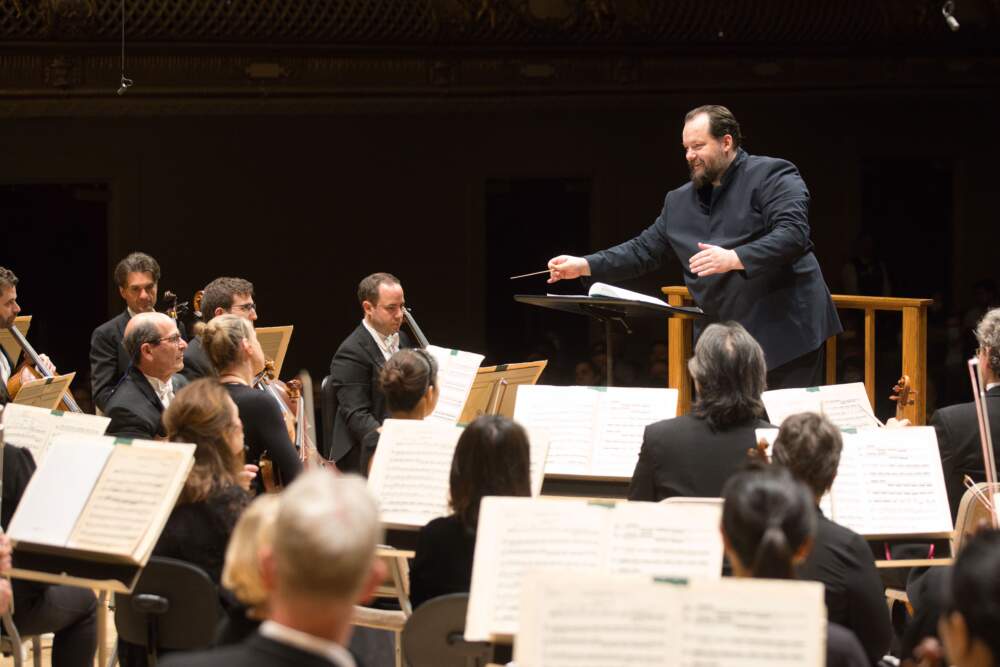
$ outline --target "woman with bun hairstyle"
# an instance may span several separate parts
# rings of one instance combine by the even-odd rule
[[[235,315],[223,314],[209,321],[200,334],[204,350],[218,373],[218,380],[227,391],[238,409],[243,426],[247,451],[247,462],[258,466],[262,455],[267,454],[274,466],[278,483],[288,485],[302,469],[294,444],[290,438],[279,406],[273,396],[252,387],[254,380],[264,370],[265,358],[251,321]],[[264,490],[258,477],[257,491]]]
[[[406,348],[398,351],[387,360],[379,375],[379,386],[385,398],[390,418],[420,420],[434,412],[439,396],[439,390],[437,380],[437,363],[433,356],[422,348]],[[363,437],[360,457],[360,468],[363,474],[367,475],[380,435],[379,431],[374,431]]]

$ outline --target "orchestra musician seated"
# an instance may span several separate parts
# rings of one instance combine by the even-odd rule
[[[248,319],[232,314],[225,314],[216,317],[206,324],[200,335],[205,350],[218,374],[218,379],[226,389],[237,406],[243,426],[248,462],[259,466],[264,455],[272,462],[278,485],[288,485],[303,468],[278,401],[267,392],[254,387],[255,381],[265,366],[265,358],[252,324]],[[263,475],[258,477],[255,487],[257,491],[264,491]]]
[[[696,388],[697,398],[689,414],[657,422],[646,427],[638,461],[631,482],[628,495],[629,500],[656,501],[675,496],[692,497],[718,497],[725,481],[745,463],[748,450],[753,449],[756,442],[755,429],[771,427],[763,418],[765,411],[760,395],[765,389],[766,367],[762,348],[739,323],[710,324],[700,336],[687,366]]]
[[[221,314],[232,314],[244,317],[252,322],[257,321],[257,315],[253,284],[241,278],[229,277],[220,277],[209,283],[204,289],[201,304],[202,319],[206,322]],[[184,353],[184,369],[180,372],[189,380],[215,376],[215,370],[205,352],[200,337],[193,337]]]
[[[187,384],[186,379],[177,374],[183,366],[183,355],[186,345],[174,319],[162,313],[148,312],[137,314],[129,320],[125,328],[123,344],[132,362],[105,406],[105,414],[112,419],[107,430],[107,435],[144,439],[162,438],[166,436],[161,417],[164,411],[174,399],[175,393]]]
[[[22,636],[54,633],[51,657],[53,667],[92,667],[97,647],[97,599],[93,591],[75,586],[52,585],[16,578],[9,583],[13,601],[13,622]],[[0,502],[0,525],[8,527],[27,486],[37,467],[29,449],[3,443],[2,498]],[[20,562],[16,550],[13,554],[13,567],[27,567]],[[6,557],[0,556],[0,572],[6,564]]]
[[[194,464],[186,480],[179,497],[154,548],[154,555],[183,560],[199,567],[219,586],[227,544],[236,522],[250,501],[249,488],[257,467],[243,464],[243,431],[236,407],[226,391],[213,379],[201,379],[181,389],[162,416],[169,441],[195,444]],[[145,648],[119,640],[119,656],[122,667],[145,665]],[[235,601],[220,589],[220,601],[224,610],[236,605]]]
[[[531,496],[529,438],[520,425],[503,416],[481,416],[465,428],[456,445],[449,478],[450,502],[453,514],[432,520],[419,531],[415,553],[410,572],[410,599],[414,608],[431,598],[446,594],[470,591],[473,558],[480,505],[484,496]]]
[[[785,467],[813,493],[817,527],[812,552],[798,568],[798,578],[824,583],[828,619],[852,631],[859,640],[871,664],[876,664],[889,650],[892,639],[892,630],[884,596],[884,587],[875,566],[871,550],[862,536],[828,519],[819,507],[820,499],[830,490],[837,473],[843,444],[840,432],[827,418],[815,413],[800,413],[785,418],[772,448],[772,461]]]
[[[323,470],[313,470],[302,475],[281,493],[274,532],[281,537],[261,550],[260,568],[268,602],[268,618],[255,633],[242,643],[202,652],[167,655],[162,662],[163,667],[203,667],[239,665],[243,667],[354,667],[357,663],[346,647],[350,636],[354,605],[368,600],[387,574],[385,563],[375,557],[376,547],[382,537],[377,506],[361,478],[354,475],[337,476]]]
[[[403,289],[397,277],[387,273],[376,273],[366,277],[359,283],[357,296],[364,313],[362,321],[337,349],[330,366],[330,380],[335,388],[337,403],[329,458],[335,461],[339,469],[346,471],[360,471],[361,443],[365,436],[378,429],[387,415],[385,400],[378,388],[379,372],[389,358],[398,350],[414,347],[407,335],[400,330],[404,315],[405,302]]]
[[[0,266],[0,329],[9,329],[14,326],[14,322],[21,310],[17,300],[17,289],[18,279],[13,271]],[[9,359],[4,348],[0,346],[0,399],[0,405],[4,405],[13,399],[8,390],[8,384],[17,366],[17,359]],[[42,354],[38,356],[51,374],[56,374],[56,369],[46,355]]]
[[[153,312],[157,299],[157,290],[161,274],[160,267],[156,260],[145,253],[133,252],[119,262],[114,270],[114,280],[126,305],[126,310],[98,327],[92,333],[90,348],[91,382],[94,405],[103,413],[107,413],[107,404],[118,382],[133,361],[122,345],[127,322],[138,313]]]
[[[384,396],[389,413],[388,417],[394,419],[421,420],[434,412],[439,395],[437,372],[437,362],[431,354],[420,348],[398,350],[386,363],[379,375],[379,386]],[[381,432],[377,430],[369,433],[362,439],[361,456],[361,473],[367,476]]]
[[[722,533],[725,552],[731,564],[734,576],[776,579],[795,579],[795,568],[807,558],[814,542],[816,529],[815,501],[807,487],[793,478],[786,469],[776,465],[738,472],[727,481],[722,493],[723,500]],[[831,667],[863,667],[870,664],[858,640],[851,631],[829,620],[827,629],[826,666]]]

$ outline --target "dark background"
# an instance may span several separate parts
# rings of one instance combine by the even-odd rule
[[[295,324],[284,375],[304,367],[321,378],[335,349],[362,316],[354,294],[360,278],[377,270],[400,276],[415,314],[431,343],[485,353],[489,364],[546,355],[552,363],[546,382],[570,382],[575,361],[587,358],[602,332],[582,319],[534,311],[511,301],[512,294],[545,292],[544,278],[509,281],[507,276],[542,269],[546,259],[561,252],[583,254],[632,237],[657,217],[665,193],[688,178],[679,139],[685,111],[704,102],[728,105],[741,122],[749,152],[794,161],[810,187],[812,238],[831,291],[841,291],[841,271],[861,230],[872,235],[896,296],[933,297],[931,364],[935,392],[944,388],[949,313],[965,345],[976,311],[973,284],[996,275],[1000,227],[995,205],[995,115],[1000,101],[996,3],[959,3],[962,31],[948,32],[936,3],[809,3],[809,12],[780,3],[669,3],[688,11],[686,24],[645,3],[492,2],[494,17],[464,11],[477,3],[313,3],[349,9],[368,6],[348,28],[328,17],[312,32],[275,8],[260,25],[241,15],[212,33],[176,5],[151,0],[143,19],[128,2],[134,35],[128,63],[136,85],[121,97],[114,94],[120,76],[113,3],[97,1],[98,15],[89,16],[81,3],[27,3],[24,15],[0,0],[0,182],[1,263],[20,275],[20,304],[35,318],[29,338],[64,370],[76,370],[85,386],[90,331],[123,308],[110,277],[115,263],[132,249],[149,252],[162,264],[161,296],[169,288],[184,299],[221,274],[245,277],[255,284],[261,325]],[[666,337],[660,323],[640,323],[621,349],[641,384],[652,343]],[[669,257],[660,271],[625,286],[650,293],[682,281],[677,261]],[[892,386],[894,324],[880,320],[880,386]],[[400,16],[418,26],[399,34],[377,31]],[[415,8],[425,8],[438,27],[425,27]],[[262,63],[280,68],[274,78],[253,68]],[[612,7],[599,24],[590,7]],[[582,293],[577,283],[559,289]]]

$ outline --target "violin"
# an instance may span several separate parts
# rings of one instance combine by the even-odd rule
[[[27,341],[24,336],[16,326],[12,326],[8,329],[25,354],[25,359],[11,375],[7,384],[7,389],[10,396],[15,397],[25,382],[42,378],[49,378],[53,376],[38,354]],[[75,401],[71,394],[68,390],[64,395],[59,405],[59,409],[72,412],[82,413],[83,411]]]
[[[909,376],[904,374],[899,379],[892,389],[892,394],[889,399],[896,402],[896,419],[902,421],[905,417],[905,408],[915,404],[913,397],[917,392],[912,386]]]
[[[166,306],[164,312],[173,319],[183,323],[190,337],[194,339],[202,325],[200,307],[204,291],[200,290],[195,293],[191,301],[179,302],[177,294],[169,290],[164,292],[163,299]]]

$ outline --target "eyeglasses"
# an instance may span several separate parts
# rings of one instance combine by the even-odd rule
[[[245,304],[234,304],[230,310],[235,310],[239,309],[245,313],[248,313],[252,311],[256,312],[257,307],[254,302],[250,302]]]
[[[158,339],[157,344],[162,343],[170,343],[174,345],[178,345],[182,338],[181,333],[176,333],[176,334],[166,337]]]

